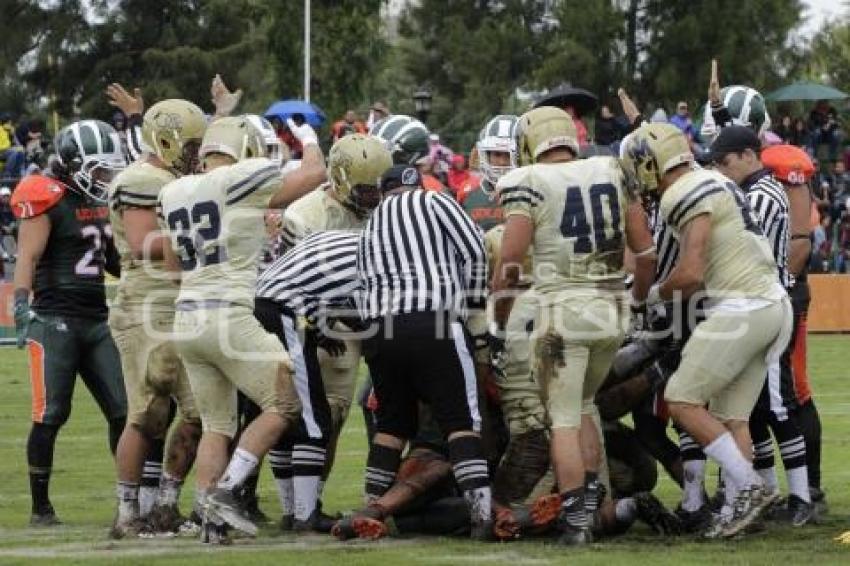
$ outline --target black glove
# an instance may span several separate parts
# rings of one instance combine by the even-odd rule
[[[322,333],[318,333],[317,342],[318,347],[323,349],[332,357],[338,357],[346,353],[346,345],[342,340],[326,336]]]
[[[488,346],[490,354],[490,364],[497,381],[501,381],[506,377],[505,370],[507,363],[507,353],[505,345],[505,339],[488,333],[487,338]]]
[[[29,291],[22,289],[15,290],[14,307],[14,315],[16,334],[17,338],[16,345],[18,349],[23,349],[26,343],[30,321],[34,318],[29,306]]]

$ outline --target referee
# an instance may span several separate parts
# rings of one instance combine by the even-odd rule
[[[753,466],[764,481],[767,489],[776,491],[779,487],[774,462],[773,442],[768,431],[769,427],[778,443],[789,486],[788,510],[793,526],[801,526],[810,521],[813,513],[809,489],[805,442],[796,416],[797,405],[790,359],[792,339],[777,365],[768,366],[768,377],[750,417],[750,427],[753,444]],[[789,293],[793,293],[794,281],[788,270],[789,222],[789,201],[783,186],[760,161],[761,142],[753,130],[744,126],[730,126],[723,128],[711,147],[711,156],[719,171],[737,183],[744,192],[755,219],[770,244],[777,265],[779,281]]]
[[[456,201],[442,194],[423,191],[419,174],[412,166],[398,165],[387,171],[381,182],[384,198],[361,234],[358,249],[358,273],[363,290],[360,316],[370,325],[371,336],[364,341],[363,350],[370,371],[377,403],[376,431],[366,464],[366,499],[373,502],[387,491],[394,482],[405,442],[417,434],[418,401],[428,404],[448,444],[449,457],[457,483],[470,508],[472,539],[492,539],[491,498],[487,465],[480,436],[479,400],[469,336],[464,322],[469,309],[484,308],[486,295],[487,265],[482,234]]]
[[[331,317],[350,319],[357,316],[355,297],[359,289],[356,262],[359,232],[325,231],[310,235],[273,263],[261,275],[257,283],[255,313],[265,328],[279,337],[289,352],[295,366],[295,385],[301,402],[302,410],[299,426],[291,433],[285,434],[269,454],[287,525],[291,520],[294,531],[329,532],[334,520],[322,513],[318,504],[328,454],[331,424],[331,411],[325,391],[317,355],[318,347],[325,348],[332,356],[344,353],[344,342],[328,338]]]

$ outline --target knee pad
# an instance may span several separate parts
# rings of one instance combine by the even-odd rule
[[[341,430],[348,416],[351,404],[351,400],[329,395],[328,400],[330,409],[331,419],[331,428],[332,434],[338,434]]]
[[[145,377],[146,384],[156,395],[168,397],[175,390],[175,386],[183,369],[182,365],[178,356],[174,353],[173,346],[169,343],[161,343],[151,351],[148,358],[148,365]]]
[[[130,422],[134,425],[146,436],[153,439],[160,439],[164,438],[169,426],[171,419],[171,399],[167,396],[164,397],[159,395],[152,398],[144,412],[133,416]]]

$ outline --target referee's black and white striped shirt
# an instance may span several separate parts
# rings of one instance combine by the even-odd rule
[[[363,288],[361,317],[367,320],[402,313],[447,311],[465,318],[468,308],[481,308],[486,298],[487,260],[481,231],[455,200],[443,194],[417,189],[388,196],[373,213],[361,235],[358,250],[358,272]]]
[[[787,260],[789,240],[789,202],[783,186],[766,169],[762,169],[744,180],[741,186],[746,195],[751,208],[762,231],[770,244],[778,270],[780,283],[787,289],[792,286],[793,280],[787,268]]]
[[[283,303],[313,323],[322,319],[335,309],[345,309],[350,317],[356,312],[360,285],[357,269],[357,256],[360,233],[347,231],[326,231],[311,234],[274,262],[260,275],[255,296]]]

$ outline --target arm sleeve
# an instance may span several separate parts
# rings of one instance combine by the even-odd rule
[[[485,302],[488,273],[487,260],[483,238],[481,231],[457,203],[450,197],[431,192],[433,196],[433,206],[438,220],[445,229],[454,248],[462,262],[468,296],[467,303],[472,308],[481,308]]]
[[[679,232],[693,218],[702,214],[711,213],[715,201],[721,193],[727,190],[713,180],[709,180],[696,186],[688,191],[682,191],[670,200],[662,200],[662,213],[665,221]]]
[[[134,114],[128,117],[127,128],[126,132],[127,136],[127,143],[129,156],[131,161],[137,161],[145,150],[145,146],[142,140],[142,114]]]
[[[511,215],[518,214],[534,219],[537,215],[538,211],[544,200],[543,193],[532,187],[526,171],[518,170],[503,177],[496,186],[505,218]]]
[[[268,203],[280,187],[282,179],[282,173],[279,167],[270,160],[259,157],[259,159],[250,159],[237,163],[230,169],[224,190],[226,205],[231,206],[264,209],[268,207]]]

